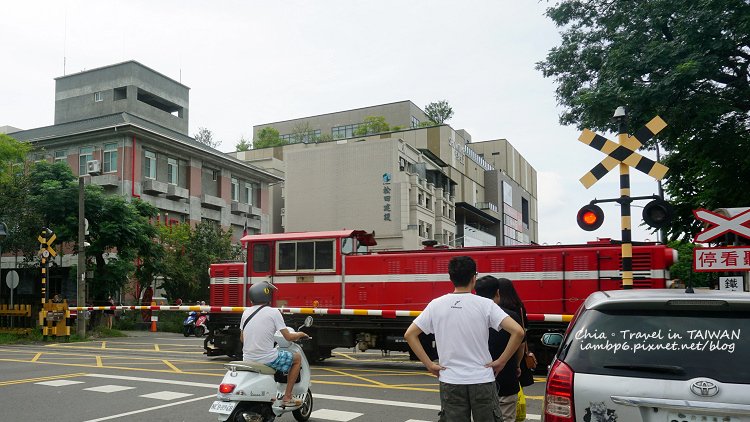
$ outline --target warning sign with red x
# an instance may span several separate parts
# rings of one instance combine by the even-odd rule
[[[750,239],[750,209],[732,217],[728,217],[705,209],[700,209],[692,211],[696,218],[707,223],[709,226],[695,237],[695,242],[705,243],[731,232],[745,238]]]

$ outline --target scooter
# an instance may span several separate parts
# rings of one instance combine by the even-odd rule
[[[196,337],[201,337],[207,333],[207,329],[206,324],[208,320],[208,314],[201,312],[197,317],[195,321],[194,328],[194,333]]]
[[[286,340],[278,330],[274,336],[278,349],[301,354],[301,365],[299,377],[292,391],[293,398],[301,402],[299,406],[287,407],[281,406],[287,382],[287,376],[264,364],[250,361],[232,361],[224,365],[227,371],[218,389],[217,398],[208,410],[217,415],[220,422],[272,422],[284,413],[291,412],[297,421],[304,422],[309,419],[313,408],[313,397],[310,390],[311,378],[310,366],[300,345]],[[309,315],[299,329],[312,326],[313,318]],[[287,327],[290,332],[294,332],[293,328]]]
[[[194,311],[190,311],[187,317],[183,322],[183,336],[187,337],[194,333],[196,325],[196,321],[198,317],[197,313]]]

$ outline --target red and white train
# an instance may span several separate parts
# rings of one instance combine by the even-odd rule
[[[308,314],[317,314],[311,341],[306,352],[314,359],[326,359],[336,347],[357,347],[361,350],[371,349],[408,351],[402,333],[431,299],[454,290],[447,273],[448,262],[453,256],[467,255],[476,260],[479,276],[490,274],[512,280],[528,311],[530,347],[543,356],[545,350],[536,346],[541,333],[556,329],[564,330],[570,318],[589,294],[598,290],[621,289],[621,245],[608,239],[577,245],[448,248],[427,246],[422,250],[369,252],[369,247],[376,245],[374,234],[359,230],[270,234],[247,236],[242,239],[247,248],[247,262],[215,264],[211,266],[210,306],[249,306],[247,290],[251,283],[267,280],[278,286],[273,305],[282,309],[292,326]],[[676,251],[657,243],[636,243],[633,248],[634,289],[665,288],[669,277],[668,269],[677,259]],[[208,355],[239,355],[241,348],[239,341],[239,314],[211,314],[206,349]],[[431,339],[425,338],[425,345],[431,348]]]

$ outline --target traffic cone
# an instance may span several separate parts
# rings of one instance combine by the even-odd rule
[[[158,315],[152,310],[150,332],[157,332],[157,325]],[[152,301],[150,306],[154,307],[156,306],[156,302]]]

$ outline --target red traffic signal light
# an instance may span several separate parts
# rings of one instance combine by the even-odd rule
[[[582,207],[577,214],[577,222],[580,228],[587,231],[592,231],[598,229],[603,224],[604,216],[602,209],[598,206],[593,204],[589,204]]]

